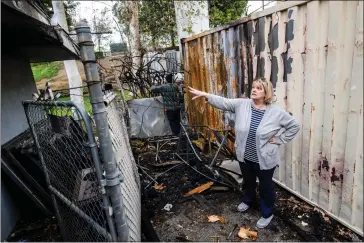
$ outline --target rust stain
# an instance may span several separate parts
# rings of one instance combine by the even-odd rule
[[[311,106],[311,112],[315,111],[315,107],[312,103]]]
[[[357,40],[355,43],[356,49],[357,47],[358,56],[363,56],[363,41]]]
[[[334,131],[334,119],[332,119],[332,133]],[[334,134],[332,134],[332,135],[333,135]],[[332,142],[332,139],[331,140]]]
[[[203,38],[199,38],[198,40],[197,38],[198,48],[198,60],[200,64],[201,68],[198,69],[199,73],[199,80],[198,80],[201,86],[201,90],[207,92],[209,92],[209,85],[207,81],[206,72],[207,74],[206,67],[206,66],[204,54],[204,40]],[[206,102],[202,99],[200,99],[200,110],[202,118],[202,124],[204,124],[208,125],[208,111]]]
[[[354,194],[355,184],[355,180],[353,176],[353,180],[351,190],[351,206],[353,209],[354,205],[353,206],[354,203]]]
[[[231,84],[233,92],[234,98],[236,94],[237,96],[237,83],[236,78],[233,78],[231,82]]]
[[[348,78],[346,79],[345,80],[344,85],[344,89],[347,89],[348,84],[349,80]]]
[[[322,163],[320,159],[318,162],[318,173],[320,177],[321,175],[321,165]]]

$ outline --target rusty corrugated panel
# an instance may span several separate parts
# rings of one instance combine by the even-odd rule
[[[286,2],[236,22],[186,39],[184,43],[185,57],[185,65],[192,75],[186,75],[187,83],[193,87],[226,97],[232,98],[249,96],[252,80],[257,77],[269,78],[272,82],[275,90],[276,104],[290,112],[300,121],[301,129],[294,141],[281,149],[281,165],[276,171],[274,177],[277,182],[312,204],[322,208],[330,215],[363,236],[363,99],[363,1],[301,1],[297,4]],[[225,126],[227,114],[207,106],[203,101],[191,102],[188,95],[188,111],[191,124],[206,125],[218,129]]]

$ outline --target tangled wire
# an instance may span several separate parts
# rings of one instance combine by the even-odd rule
[[[113,77],[120,84],[122,89],[131,92],[134,98],[148,98],[153,96],[150,90],[151,86],[155,85],[159,85],[163,83],[166,75],[171,73],[174,75],[178,73],[184,74],[183,67],[176,58],[172,58],[163,56],[163,53],[157,53],[150,57],[125,55],[126,56],[112,58],[113,65],[112,70],[108,70],[100,65],[100,71],[104,77]],[[137,65],[132,61],[138,58],[140,59],[140,65]]]

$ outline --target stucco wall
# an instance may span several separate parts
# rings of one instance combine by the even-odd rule
[[[36,92],[36,87],[30,65],[29,61],[20,57],[12,57],[2,56],[1,61],[1,144],[5,143],[28,128],[28,126],[23,107],[21,101],[33,98],[32,97],[32,93]],[[2,224],[1,229],[1,241],[5,240],[11,232],[16,223],[19,218],[20,212],[18,206],[10,193],[7,185],[1,179],[1,220]]]
[[[4,185],[4,181],[2,179],[1,181],[1,223],[2,221],[1,228],[1,239],[2,243],[6,239],[13,229],[19,217],[20,213],[18,207],[15,203],[15,201],[9,192],[8,188]]]
[[[30,65],[29,61],[25,59],[12,57],[2,56],[1,61],[1,125],[1,144],[5,143],[15,136],[26,130],[28,126],[23,107],[21,102],[24,100],[28,100],[32,98],[32,93],[36,92],[36,87]]]

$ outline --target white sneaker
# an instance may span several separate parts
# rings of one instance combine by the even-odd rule
[[[268,226],[273,218],[274,215],[270,216],[269,218],[265,218],[261,217],[258,221],[256,225],[256,227],[262,229]]]
[[[239,212],[243,212],[249,209],[249,205],[248,205],[243,202],[239,204],[237,209]]]

